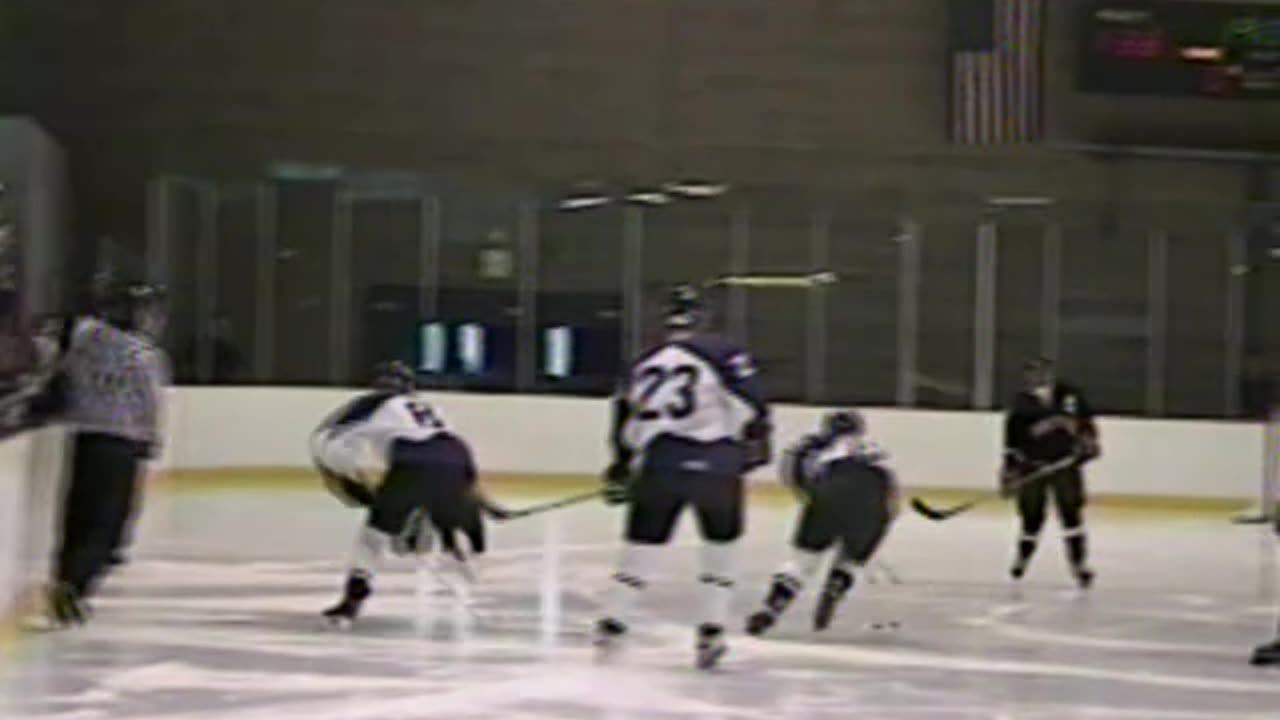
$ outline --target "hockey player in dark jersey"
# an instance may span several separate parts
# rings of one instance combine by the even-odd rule
[[[885,537],[897,513],[899,496],[894,475],[884,466],[885,452],[865,440],[865,423],[861,415],[852,411],[837,411],[825,417],[820,432],[806,436],[784,454],[781,470],[784,481],[798,494],[803,504],[793,540],[794,556],[773,579],[761,609],[747,619],[747,632],[757,636],[768,630],[818,570],[827,552],[836,546],[836,555],[824,583],[814,616],[814,629],[822,630],[829,626],[839,602],[853,588],[858,570],[868,562]]]
[[[404,554],[427,550],[433,530],[444,552],[464,576],[469,575],[465,553],[457,541],[459,532],[468,538],[471,553],[481,554],[486,550],[472,454],[463,440],[448,430],[438,412],[415,392],[414,372],[402,363],[390,363],[378,369],[373,391],[360,396],[330,416],[313,434],[311,448],[314,462],[330,490],[345,504],[368,509],[367,519],[358,534],[341,601],[322,614],[335,627],[348,627],[357,617],[371,592],[374,576],[388,550]]]
[[[657,553],[670,539],[683,508],[692,507],[702,539],[700,585],[704,601],[696,636],[696,664],[703,669],[713,667],[727,650],[724,635],[734,588],[734,547],[744,527],[744,473],[769,462],[770,414],[760,390],[753,361],[745,351],[703,329],[706,319],[697,291],[686,285],[673,290],[665,313],[666,339],[634,362],[615,399],[612,441],[615,458],[605,474],[607,500],[628,503],[624,543],[597,631],[597,645],[607,652],[627,633],[631,610],[649,580]]]
[[[1027,363],[1024,369],[1025,387],[1014,399],[1005,421],[1004,462],[1001,474],[1002,495],[1014,498],[1021,521],[1021,534],[1011,574],[1014,579],[1022,579],[1036,550],[1039,536],[1046,519],[1046,507],[1050,496],[1057,509],[1073,574],[1081,588],[1090,588],[1095,574],[1087,562],[1087,540],[1083,514],[1086,498],[1082,465],[1100,455],[1099,437],[1091,407],[1080,389],[1059,380],[1050,360],[1038,359]],[[1039,467],[1073,458],[1079,461],[1057,473],[1022,486],[1015,485],[1019,478]]]

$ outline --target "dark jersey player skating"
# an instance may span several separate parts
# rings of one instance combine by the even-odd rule
[[[1021,535],[1011,573],[1016,580],[1022,578],[1035,551],[1046,519],[1046,506],[1052,498],[1062,525],[1067,553],[1074,577],[1084,589],[1093,584],[1094,572],[1087,563],[1087,541],[1083,512],[1087,500],[1081,466],[1099,455],[1098,433],[1090,405],[1080,389],[1057,379],[1050,361],[1041,359],[1028,362],[1024,369],[1025,387],[1014,399],[1005,421],[1005,453],[1001,481],[1002,494],[1014,498],[1021,521]],[[1018,479],[1038,468],[1073,457],[1079,461],[1058,472],[1025,484],[1018,484]]]

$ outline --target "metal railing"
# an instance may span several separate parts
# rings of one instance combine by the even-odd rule
[[[420,363],[428,337],[450,341],[445,370],[424,375],[437,386],[527,392],[607,393],[621,360],[639,351],[652,333],[655,305],[669,282],[704,280],[726,274],[836,272],[838,285],[797,290],[730,287],[712,299],[722,328],[758,354],[775,397],[792,401],[960,408],[997,407],[1018,383],[1017,366],[1031,354],[1059,357],[1065,373],[1091,390],[1101,408],[1125,414],[1239,416],[1250,374],[1266,363],[1249,341],[1256,316],[1249,303],[1253,264],[1246,226],[1220,227],[1212,221],[1163,227],[1101,213],[1057,212],[1052,205],[999,197],[961,213],[926,207],[885,210],[858,198],[814,200],[795,193],[748,188],[707,196],[569,198],[505,186],[384,173],[312,182],[271,180],[231,183],[168,177],[154,179],[148,193],[147,270],[176,291],[170,341],[181,377],[190,382],[317,384],[360,382],[371,359],[394,355]],[[555,352],[569,352],[570,374],[550,370]],[[459,357],[480,357],[478,369]]]

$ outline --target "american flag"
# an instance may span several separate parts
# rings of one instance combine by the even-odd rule
[[[949,0],[950,70],[950,139],[955,144],[980,146],[1039,142],[1042,134],[1042,66],[1045,0]]]

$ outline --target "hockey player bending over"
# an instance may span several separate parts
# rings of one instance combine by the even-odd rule
[[[782,470],[783,480],[799,494],[803,504],[793,541],[794,556],[774,578],[761,610],[748,617],[747,632],[757,636],[768,630],[818,570],[826,553],[834,546],[838,550],[823,586],[813,621],[816,631],[828,627],[842,598],[853,588],[857,572],[869,561],[887,533],[897,513],[898,495],[895,477],[883,464],[885,453],[864,441],[865,424],[860,414],[849,410],[828,414],[819,432],[807,436],[784,454]]]
[[[1037,547],[1039,535],[1045,522],[1048,498],[1052,495],[1063,529],[1067,554],[1075,577],[1081,587],[1088,588],[1095,577],[1087,562],[1087,541],[1083,515],[1086,499],[1082,465],[1100,455],[1100,447],[1092,410],[1083,393],[1077,388],[1057,380],[1052,362],[1037,358],[1024,367],[1025,388],[1016,397],[1006,418],[1004,463],[1000,479],[1002,495],[1015,498],[1021,522],[1021,536],[1011,574],[1014,579],[1022,579]],[[1018,479],[1038,468],[1074,457],[1078,462],[1050,476],[1017,487]]]
[[[398,361],[379,368],[373,391],[359,397],[332,415],[313,433],[312,456],[330,490],[346,504],[368,509],[367,521],[359,531],[341,601],[322,614],[331,625],[343,628],[355,620],[372,590],[372,580],[389,549],[404,553],[424,550],[423,544],[429,542],[428,521],[437,533],[443,550],[456,560],[465,573],[465,555],[456,542],[459,530],[468,536],[474,554],[484,552],[484,535],[475,488],[476,473],[470,449],[459,437],[449,431],[435,409],[415,392],[414,372]],[[379,477],[368,477],[365,460],[379,467]]]
[[[668,542],[684,506],[692,506],[702,536],[700,585],[704,600],[696,638],[697,666],[712,668],[727,649],[724,637],[734,586],[733,552],[744,525],[744,473],[769,461],[770,415],[757,384],[756,370],[750,355],[725,340],[702,331],[706,319],[696,290],[686,286],[674,289],[665,313],[666,340],[634,362],[615,399],[613,443],[615,459],[606,472],[606,500],[616,503],[629,502],[625,524],[625,541],[606,601],[605,615],[597,623],[597,646],[608,651],[628,630],[627,621],[641,591],[646,587],[659,548]]]

